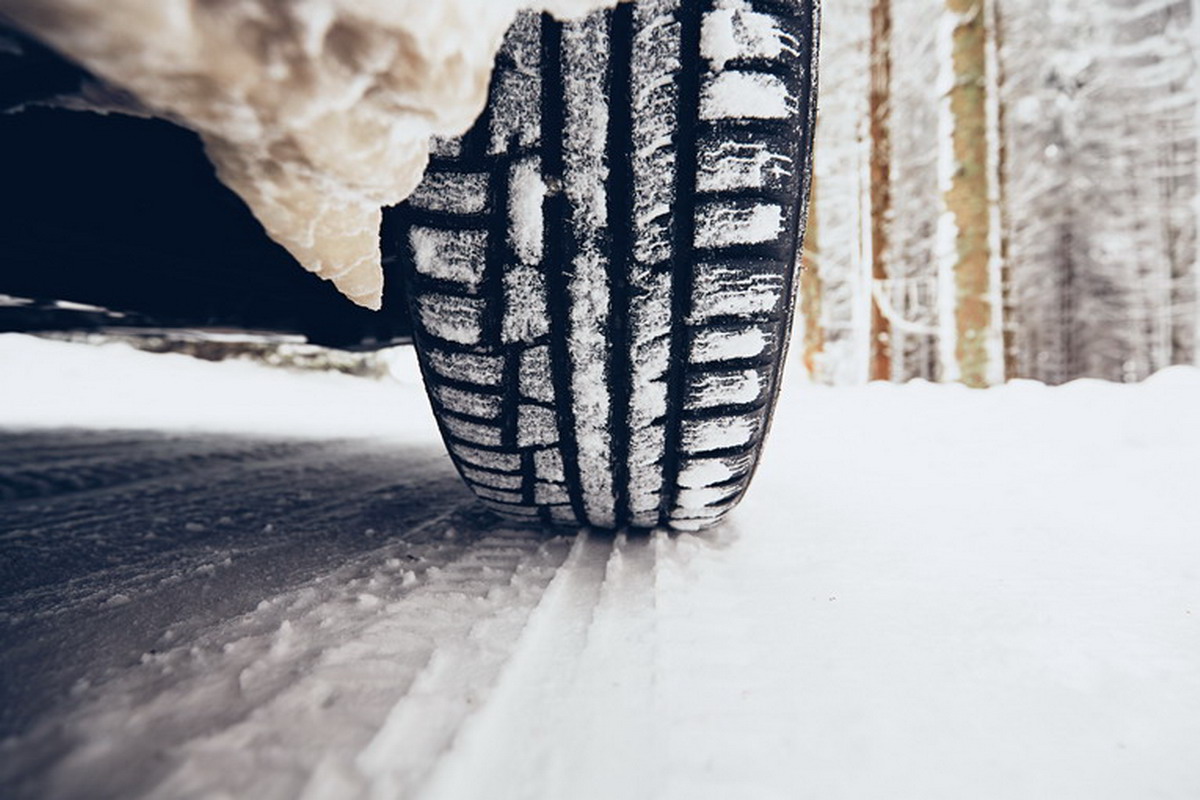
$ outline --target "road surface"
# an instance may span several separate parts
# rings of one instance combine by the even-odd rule
[[[619,535],[513,527],[478,507],[456,480],[410,377],[396,384],[275,371],[0,336],[0,358],[25,378],[0,390],[0,759],[4,797],[529,798],[1195,797],[1200,791],[1200,501],[1200,430],[1195,421],[1200,375],[1179,370],[1139,387],[1016,385],[985,393],[922,385],[841,390],[794,389],[753,492],[729,525],[697,535]],[[370,432],[380,408],[396,408],[396,421]]]

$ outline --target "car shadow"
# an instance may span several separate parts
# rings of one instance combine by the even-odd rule
[[[379,552],[400,560],[433,541],[449,541],[460,550],[500,529],[514,528],[475,502],[441,448],[426,442],[414,446],[361,440],[313,440],[134,431],[58,430],[0,430],[0,739],[20,734],[91,686],[114,676],[170,642],[187,641],[214,624],[251,612],[264,600],[320,580],[335,580],[338,569]],[[551,531],[533,527],[515,534],[538,542],[556,535]]]

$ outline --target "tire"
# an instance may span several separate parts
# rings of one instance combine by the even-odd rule
[[[463,138],[436,142],[428,174],[416,193],[389,216],[414,321],[414,337],[429,396],[450,455],[466,482],[487,506],[506,515],[558,524],[696,530],[716,523],[738,502],[751,478],[772,414],[791,324],[797,250],[804,231],[815,104],[815,0],[638,0],[569,24],[531,13],[518,18],[499,54],[486,113]]]

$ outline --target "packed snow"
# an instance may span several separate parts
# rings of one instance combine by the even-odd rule
[[[0,14],[130,96],[121,106],[99,105],[95,110],[158,115],[197,131],[221,179],[245,201],[267,231],[307,269],[331,281],[352,301],[373,309],[381,305],[383,277],[379,249],[380,208],[403,201],[422,179],[432,137],[465,133],[484,107],[493,60],[507,28],[522,9],[545,10],[570,20],[619,0],[313,0],[297,3],[257,0],[205,3],[188,0],[2,0]],[[60,100],[66,107],[89,107],[86,97]]]
[[[766,455],[749,495],[725,526],[700,534],[634,536],[519,528],[490,516],[458,484],[425,405],[409,350],[390,355],[396,377],[380,381],[278,369],[0,335],[0,599],[0,793],[6,797],[607,798],[864,798],[1197,797],[1200,785],[1200,539],[1200,370],[1174,367],[1137,386],[1079,381],[1055,388],[1024,381],[985,391],[923,383],[831,389],[795,381],[786,386]]]

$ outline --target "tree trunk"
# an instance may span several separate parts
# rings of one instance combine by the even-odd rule
[[[890,106],[891,100],[891,53],[892,23],[891,0],[873,0],[870,13],[871,19],[870,50],[871,79],[869,96],[870,154],[871,273],[872,283],[870,380],[890,380],[892,376],[892,339],[890,325],[877,295],[890,290],[888,286],[889,226],[892,212]]]
[[[945,0],[950,17],[942,46],[946,74],[942,136],[946,150],[943,159],[942,187],[944,241],[947,277],[942,286],[953,293],[942,308],[953,308],[953,329],[945,328],[954,336],[953,365],[944,365],[946,376],[974,387],[987,387],[994,353],[993,328],[998,309],[993,308],[990,222],[986,53],[987,38],[983,0]]]

